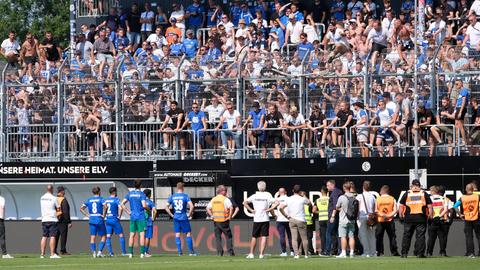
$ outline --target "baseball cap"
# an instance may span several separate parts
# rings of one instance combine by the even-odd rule
[[[192,34],[195,32],[191,29],[188,29],[186,32],[186,34]]]
[[[239,24],[246,24],[245,20],[244,19],[240,19],[239,22]]]
[[[173,18],[170,18],[170,22],[175,23],[177,22],[177,19],[175,17],[171,17]]]
[[[414,179],[411,183],[412,187],[413,186],[421,187],[421,184],[419,180],[418,179]]]
[[[257,108],[261,107],[260,106],[260,103],[258,101],[254,101],[252,105],[252,107]]]

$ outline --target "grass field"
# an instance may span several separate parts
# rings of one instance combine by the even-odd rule
[[[16,255],[16,259],[8,260],[0,260],[0,269],[66,269],[70,270],[77,269],[87,270],[100,269],[116,270],[131,269],[137,270],[146,269],[173,269],[177,270],[192,269],[239,269],[243,270],[254,269],[298,269],[337,269],[360,269],[372,270],[376,269],[389,270],[394,270],[398,269],[407,270],[453,269],[458,270],[466,269],[471,270],[480,268],[479,259],[470,259],[463,257],[435,258],[419,259],[412,257],[405,259],[397,257],[386,257],[366,259],[362,258],[342,259],[313,257],[306,259],[295,260],[291,258],[275,257],[268,257],[262,260],[257,259],[247,260],[244,256],[230,257],[201,256],[195,257],[183,257],[159,255],[144,259],[120,257],[114,258],[92,258],[86,255],[69,256],[57,260],[41,259],[34,255]]]

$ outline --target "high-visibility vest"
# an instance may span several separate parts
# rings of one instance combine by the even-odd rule
[[[431,198],[432,202],[433,214],[434,219],[439,217],[443,218],[445,218],[440,216],[440,215],[444,208],[445,204],[445,199],[443,196],[437,195],[432,195]]]
[[[66,198],[62,197],[57,197],[57,202],[60,207],[59,206],[56,210],[56,216],[58,217],[62,215],[63,213],[61,207],[61,205],[63,201]]]
[[[479,219],[479,206],[480,196],[476,194],[471,194],[473,195],[464,195],[460,198],[462,209],[461,207],[465,220],[466,221],[475,221]]]
[[[319,198],[316,200],[316,205],[318,209],[318,215],[319,221],[327,221],[328,219],[328,206],[329,198],[328,196],[324,196]]]
[[[377,198],[376,207],[376,211],[380,214],[384,214],[388,215],[392,213],[395,209],[395,198],[389,195],[383,195]],[[385,218],[378,215],[377,218],[378,222],[391,222],[393,219],[393,217],[389,218]]]
[[[423,191],[415,192],[409,190],[407,194],[406,202],[406,206],[410,209],[409,215],[417,214],[426,214],[423,209],[426,205],[425,195]]]
[[[311,225],[313,224],[313,220],[312,216],[310,212],[309,205],[304,205],[305,217],[305,218],[307,225]]]
[[[213,198],[212,197],[211,203],[213,216],[213,220],[216,222],[225,222],[229,214],[229,209],[225,209],[224,202],[228,198],[222,195],[218,195]]]

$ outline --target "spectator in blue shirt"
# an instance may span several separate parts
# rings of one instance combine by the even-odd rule
[[[235,27],[237,27],[240,19],[241,19],[241,12],[242,12],[240,4],[240,0],[235,0],[233,4],[230,8],[230,17]]]
[[[342,21],[344,20],[344,16],[345,4],[343,1],[344,0],[336,0],[331,3],[331,9],[330,11],[332,15],[336,20],[337,21]]]
[[[466,141],[466,137],[464,125],[464,121],[467,110],[467,105],[468,107],[470,97],[470,93],[468,89],[464,87],[463,82],[460,78],[455,81],[455,88],[459,89],[459,94],[456,101],[455,112],[454,110],[455,118],[455,123],[456,127],[460,132],[461,141],[459,137],[459,145],[463,145]]]
[[[257,0],[257,4],[254,8],[254,10],[255,12],[260,11],[262,14],[262,18],[268,18],[267,15],[268,7],[267,2],[266,4],[264,0]]]
[[[249,25],[253,20],[254,19],[248,8],[247,4],[243,3],[241,6],[241,8],[240,19],[246,20],[245,21],[246,25]]]
[[[273,25],[270,30],[270,33],[276,33],[280,46],[282,46],[285,42],[285,35],[284,31],[281,27],[279,22],[280,20],[276,19],[278,20],[272,20],[273,24]]]
[[[193,3],[186,8],[185,14],[185,18],[187,18],[188,28],[189,29],[193,29],[194,33],[205,24],[205,10],[203,6],[199,3],[199,0],[193,0]]]
[[[170,46],[170,55],[173,56],[179,56],[183,55],[185,50],[184,49],[184,45],[178,41],[178,37],[175,33],[173,37],[173,42]]]
[[[260,104],[258,101],[254,101],[252,106],[252,110],[250,111],[247,119],[243,127],[245,129],[251,120],[252,124],[252,128],[248,130],[248,138],[250,143],[247,147],[251,149],[256,149],[257,146],[261,147],[262,145],[264,148],[265,137],[265,133],[261,129],[264,125],[264,119],[266,114],[265,109],[260,108]],[[266,153],[266,148],[263,149],[265,155]]]
[[[194,31],[190,29],[186,31],[186,37],[183,42],[183,45],[186,56],[191,59],[192,58],[194,58],[197,52],[198,46],[199,48],[197,39],[194,38]]]
[[[208,42],[208,48],[206,52],[207,57],[207,61],[214,61],[221,60],[221,55],[222,55],[221,51],[217,48],[215,47],[214,42],[212,39],[209,39]]]
[[[304,17],[303,13],[299,10],[298,9],[298,5],[296,4],[292,4],[290,8],[291,8],[292,14],[296,15],[295,16],[296,21],[298,21],[302,23],[304,22]]]
[[[188,115],[187,120],[189,120],[185,122],[185,125],[190,125],[191,130],[193,130],[196,138],[197,146],[197,158],[201,159],[202,155],[201,153],[204,142],[205,130],[207,126],[206,116],[204,112],[200,110],[198,103],[194,102],[192,105],[192,110]]]
[[[214,0],[209,0],[208,3],[206,10],[206,26],[209,28],[215,26],[216,26],[216,20],[216,18],[214,16],[215,12],[216,14],[217,6]],[[215,19],[215,20],[211,20],[213,16],[214,19],[215,18]]]
[[[118,50],[121,44],[123,47],[123,49],[127,50],[131,47],[129,47],[130,42],[127,36],[126,35],[125,31],[123,28],[119,28],[117,31],[116,37],[113,43],[114,43],[115,49]]]
[[[301,41],[298,45],[297,51],[298,55],[298,58],[302,60],[304,59],[305,55],[309,55],[314,49],[313,45],[307,39],[307,34],[303,33],[300,35],[300,39]]]
[[[196,61],[195,60],[191,62],[191,66],[190,67],[186,72],[187,78],[190,80],[202,80],[204,77],[204,71],[200,68],[199,67]],[[187,91],[189,93],[195,92],[199,92],[202,84],[200,83],[190,82]]]

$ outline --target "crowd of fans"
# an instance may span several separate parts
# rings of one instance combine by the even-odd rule
[[[475,126],[466,128],[465,124],[478,125],[476,95],[478,91],[480,48],[480,25],[475,14],[480,14],[480,1],[426,1],[425,25],[414,25],[413,0],[403,0],[398,13],[393,10],[389,0],[273,1],[230,1],[226,4],[211,0],[205,1],[193,0],[191,5],[185,6],[173,2],[168,11],[148,3],[141,7],[134,3],[131,7],[111,7],[103,22],[98,25],[81,25],[72,56],[63,52],[53,34],[47,31],[43,39],[27,34],[23,43],[18,41],[13,30],[2,43],[1,50],[9,65],[4,81],[7,91],[8,125],[12,126],[11,132],[34,132],[34,124],[55,124],[58,120],[58,81],[63,83],[64,122],[72,126],[69,130],[86,132],[85,128],[75,126],[82,114],[92,115],[104,131],[119,116],[123,122],[137,124],[125,130],[158,131],[163,134],[170,126],[172,135],[183,129],[236,129],[198,133],[198,139],[177,138],[180,149],[219,148],[230,154],[237,154],[244,145],[256,150],[268,146],[275,157],[280,157],[282,149],[293,148],[296,156],[309,155],[304,149],[317,149],[322,157],[332,148],[341,147],[343,155],[351,155],[349,146],[358,148],[362,156],[375,155],[396,155],[395,147],[413,146],[412,135],[418,131],[421,146],[431,145],[428,154],[433,155],[437,144],[446,142],[446,153],[454,155],[454,145],[475,144],[479,136]],[[158,143],[141,146],[139,138],[128,138],[127,147],[139,151],[177,147],[170,136],[156,135]],[[113,135],[94,140],[97,149],[111,149]],[[33,136],[19,136],[14,147],[20,151],[23,145],[32,145]],[[46,151],[51,148],[48,142],[40,136],[38,147]],[[255,129],[264,127],[285,130],[264,132]],[[201,125],[196,110],[196,105],[206,121]],[[414,39],[414,27],[425,30]],[[415,65],[419,74],[416,86],[413,76]],[[418,88],[418,104],[414,104],[414,88]],[[413,123],[414,111],[418,112],[419,122]],[[241,106],[230,113],[229,106]],[[265,150],[258,155],[266,157],[269,152]],[[100,138],[99,129],[91,131]],[[477,149],[471,148],[471,153],[478,154]],[[415,42],[419,50],[415,56]],[[175,100],[180,101],[180,105],[173,105]],[[431,127],[436,124],[449,126]]]

